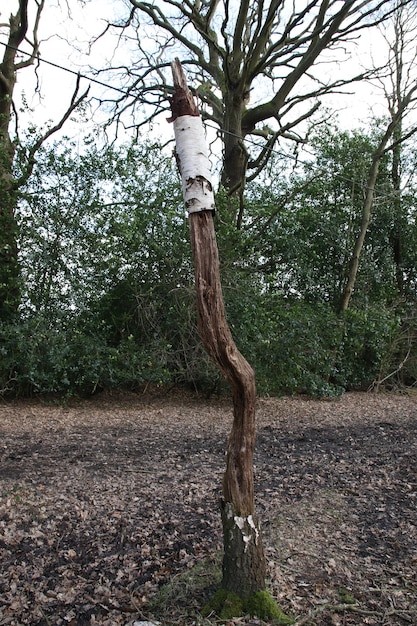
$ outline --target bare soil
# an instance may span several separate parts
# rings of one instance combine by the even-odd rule
[[[218,504],[227,437],[233,413],[229,399],[207,399],[184,393],[121,394],[115,392],[62,406],[40,399],[0,403],[0,625],[125,625],[157,618],[161,624],[183,625],[216,623],[199,617],[198,610],[212,591],[222,540]],[[417,396],[352,393],[328,402],[301,398],[271,398],[258,400],[258,433],[255,464],[257,502],[268,565],[270,590],[283,609],[294,617],[297,625],[417,625]],[[260,624],[259,619],[237,619],[229,624]]]

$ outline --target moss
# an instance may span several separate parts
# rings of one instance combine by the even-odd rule
[[[203,617],[207,616],[214,612],[221,620],[225,620],[244,615],[243,604],[243,599],[234,593],[230,592],[225,589],[219,589],[207,605],[203,608],[202,613]]]
[[[356,600],[352,594],[346,588],[342,587],[340,587],[338,591],[340,601],[346,604],[356,604]]]
[[[275,601],[267,591],[259,591],[245,601],[244,606],[245,612],[253,616],[255,615],[262,620],[274,620],[278,624],[293,624],[294,620],[283,613]]]
[[[247,598],[241,598],[236,594],[223,589],[219,589],[213,598],[203,609],[202,614],[205,617],[214,612],[221,620],[226,620],[245,615],[255,616],[263,620],[271,621],[275,624],[280,625],[286,625],[295,623],[293,619],[285,615],[267,591],[260,591]]]

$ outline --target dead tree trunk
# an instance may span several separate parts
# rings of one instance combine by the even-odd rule
[[[254,492],[253,459],[255,439],[255,408],[256,392],[254,371],[236,347],[226,319],[220,278],[219,259],[213,220],[214,202],[204,132],[198,109],[186,84],[181,65],[177,59],[173,66],[175,94],[171,101],[172,117],[175,132],[177,160],[182,178],[185,203],[189,213],[191,242],[195,272],[199,334],[207,351],[232,389],[234,413],[233,424],[227,448],[226,468],[223,483],[222,516],[224,534],[223,589],[245,598],[265,589],[265,560],[260,532],[254,509]]]

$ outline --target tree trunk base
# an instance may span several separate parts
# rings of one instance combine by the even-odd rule
[[[259,591],[249,597],[243,598],[234,593],[221,588],[216,593],[209,603],[205,606],[202,612],[203,617],[207,617],[214,614],[221,620],[227,620],[248,615],[276,625],[287,625],[294,624],[294,620],[283,612],[272,597],[267,591]]]
[[[231,502],[221,502],[224,545],[222,588],[243,597],[248,597],[257,592],[265,590],[265,561],[261,536],[257,520],[254,515],[241,516],[237,514]]]
[[[216,614],[222,621],[246,615],[255,616],[263,620],[276,624],[293,624],[294,620],[283,613],[271,596],[265,589],[265,562],[262,542],[257,520],[252,514],[245,517],[237,515],[230,502],[222,502],[222,516],[224,541],[223,576],[221,587],[203,610],[203,615]]]

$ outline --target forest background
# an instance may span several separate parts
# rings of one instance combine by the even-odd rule
[[[237,345],[256,371],[258,393],[265,394],[308,393],[319,397],[340,395],[344,390],[412,386],[417,380],[416,272],[417,268],[416,185],[416,142],[413,125],[398,124],[394,149],[377,151],[393,118],[392,100],[387,97],[386,113],[347,131],[330,110],[315,109],[304,124],[302,133],[283,136],[269,148],[269,158],[253,180],[246,182],[243,199],[219,183],[216,198],[216,224],[227,317]],[[188,224],[184,214],[181,187],[171,146],[143,125],[111,142],[104,142],[97,126],[86,134],[38,142],[45,130],[30,124],[14,138],[13,180],[20,180],[15,210],[19,271],[19,305],[15,315],[2,316],[0,323],[0,394],[26,395],[35,393],[90,394],[106,388],[186,385],[208,394],[221,391],[223,384],[198,338]],[[346,307],[341,306],[356,243],[363,223],[370,172],[377,153],[379,170],[373,190],[372,217],[367,226],[352,297]],[[35,113],[24,99],[15,107],[12,122]],[[79,119],[90,122],[91,107],[83,100]],[[383,74],[388,81],[398,74],[398,66],[387,65]],[[112,110],[105,125],[107,134],[117,121]],[[207,117],[207,126],[216,155],[216,136]],[[414,56],[401,75],[413,76]],[[36,144],[36,156],[26,177],[28,160]],[[413,23],[408,15],[408,40],[413,40]],[[383,85],[381,73],[373,83]]]

